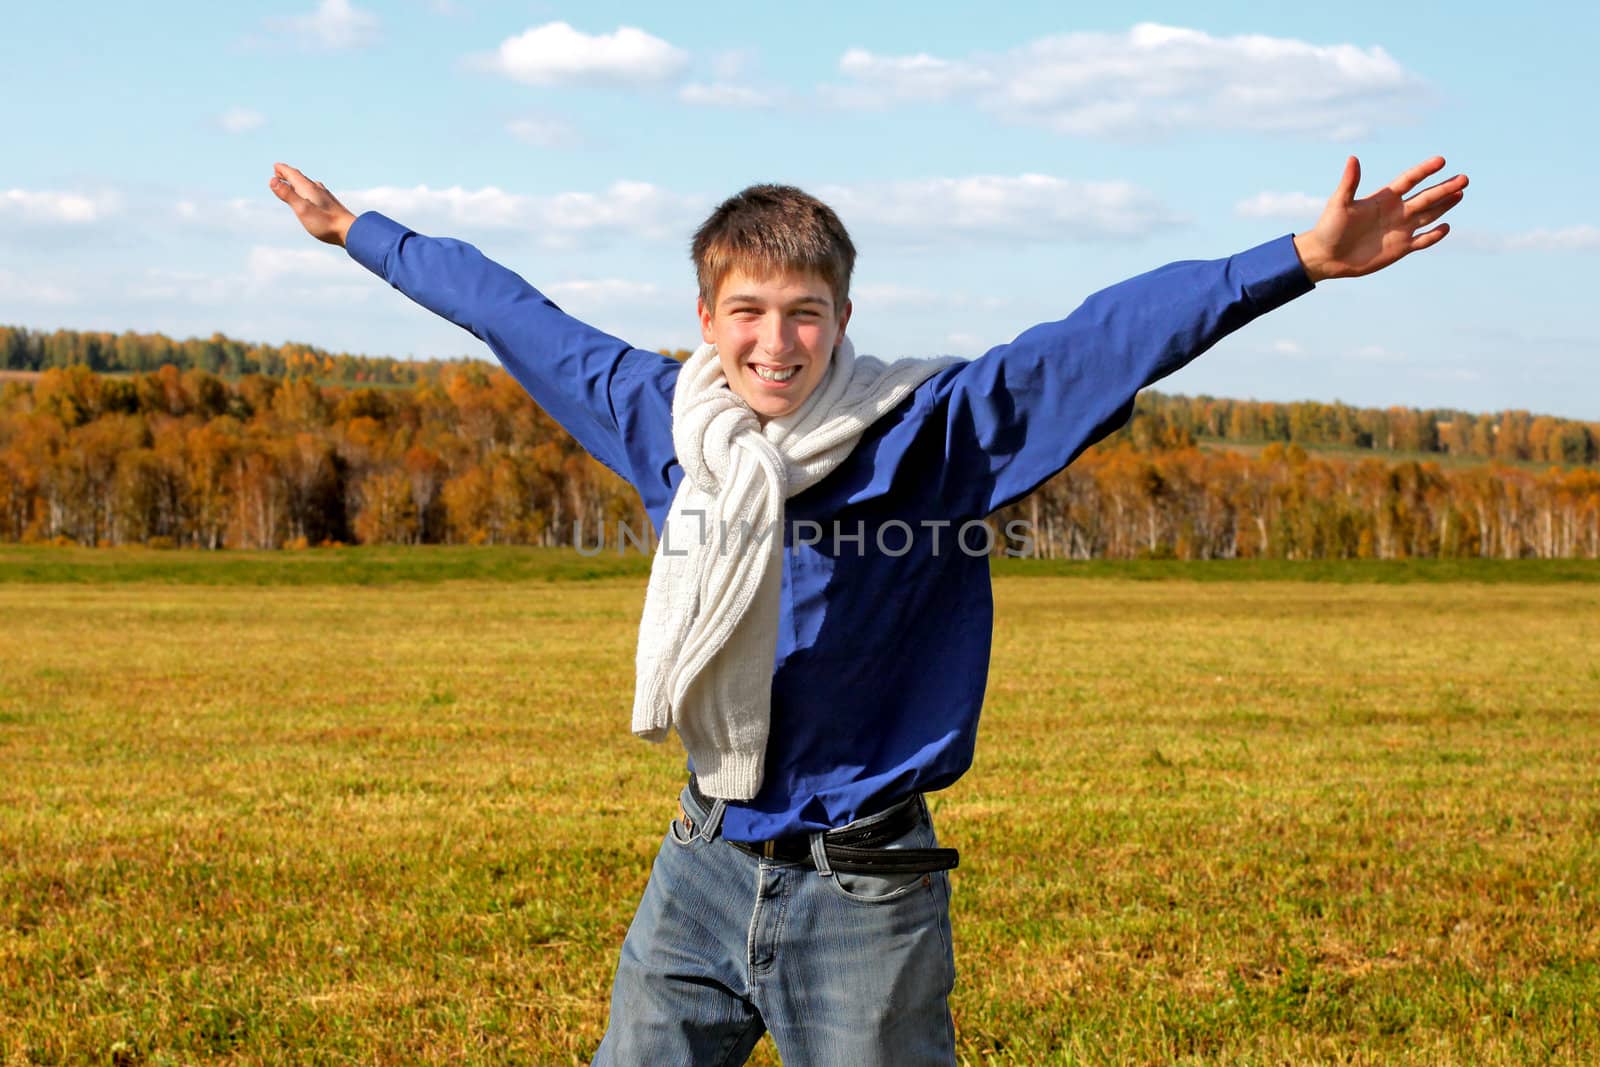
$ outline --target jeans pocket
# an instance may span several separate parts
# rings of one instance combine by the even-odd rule
[[[930,872],[867,872],[835,870],[827,880],[836,895],[858,903],[886,903],[901,899],[921,889],[931,890],[932,880]],[[925,806],[919,798],[920,816],[908,832],[878,847],[884,851],[911,848],[937,848],[937,839]]]
[[[861,903],[880,904],[887,903],[903,898],[924,887],[931,887],[931,876],[927,873],[904,873],[876,874],[834,871],[828,880],[836,894],[848,900]]]

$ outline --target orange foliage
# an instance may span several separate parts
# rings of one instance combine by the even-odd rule
[[[166,368],[130,378],[107,378],[79,365],[54,368],[0,389],[0,540],[170,544],[210,548],[362,543],[571,544],[577,522],[591,545],[599,529],[650,529],[633,489],[579,448],[502,369],[464,363],[438,367],[436,380],[388,390],[248,375],[232,385],[203,370]],[[1487,416],[1309,403],[1278,404],[1146,394],[1131,424],[996,518],[1029,522],[1038,555],[1061,557],[1163,557],[1400,558],[1413,556],[1600,557],[1600,471],[1571,465],[1594,461],[1600,426],[1516,412]],[[1433,457],[1442,453],[1516,457],[1569,466],[1441,466]],[[277,352],[288,367],[323,373],[329,357],[301,345]],[[1205,445],[1229,434],[1254,439],[1256,452]],[[114,342],[136,353],[136,334]],[[1340,455],[1308,447],[1342,446]]]

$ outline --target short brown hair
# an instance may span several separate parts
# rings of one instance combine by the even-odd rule
[[[765,184],[751,186],[723,202],[697,230],[691,245],[701,299],[712,308],[720,284],[735,269],[758,278],[791,271],[815,273],[831,288],[835,314],[843,313],[856,253],[845,227],[833,210],[816,198],[792,186]]]

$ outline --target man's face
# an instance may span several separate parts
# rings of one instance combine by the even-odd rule
[[[834,309],[831,289],[819,276],[809,273],[786,273],[760,280],[736,270],[723,279],[711,308],[701,299],[697,304],[704,340],[717,346],[722,369],[732,390],[752,408],[761,422],[796,411],[813,392],[826,373],[835,346],[843,334],[852,309],[848,300],[843,309]]]

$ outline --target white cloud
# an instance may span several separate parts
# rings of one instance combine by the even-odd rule
[[[658,238],[674,235],[680,229],[685,236],[701,214],[700,200],[669,193],[649,183],[618,181],[601,194],[569,193],[532,200],[536,217],[543,226],[553,231],[611,230],[632,235]]]
[[[292,36],[303,47],[320,50],[337,51],[364,47],[376,40],[380,20],[371,12],[354,6],[347,0],[322,0],[311,14],[266,19],[267,28]]]
[[[922,308],[948,304],[950,299],[947,293],[915,287],[889,283],[885,284],[870,284],[852,285],[851,298],[876,308]]]
[[[1582,224],[1559,229],[1540,229],[1506,236],[1500,239],[1501,247],[1508,250],[1572,251],[1591,251],[1600,250],[1600,227]]]
[[[526,221],[526,207],[530,198],[508,193],[494,186],[471,190],[456,186],[438,189],[421,185],[410,188],[380,187],[356,191],[340,197],[356,209],[355,204],[405,220],[407,224],[426,225],[435,221],[486,228],[513,226]]]
[[[871,107],[906,102],[942,102],[965,96],[1005,120],[1040,125],[1061,133],[1136,138],[1196,130],[1243,130],[1342,139],[1361,137],[1378,127],[1411,118],[1424,84],[1380,47],[1362,48],[1351,44],[1316,45],[1293,39],[1253,35],[1217,38],[1200,31],[1145,23],[1120,34],[1072,33],[1042,38],[1008,52],[949,59],[926,55],[879,55],[858,48],[846,51],[838,64],[847,84],[824,87],[823,96],[842,106]]]
[[[1299,343],[1288,339],[1279,339],[1272,342],[1269,347],[1270,351],[1277,354],[1289,356],[1301,355],[1305,349]]]
[[[545,116],[530,115],[511,120],[506,125],[506,129],[518,140],[541,148],[559,148],[570,147],[582,141],[576,130],[561,120]]]
[[[1442,368],[1425,370],[1418,372],[1417,377],[1429,381],[1436,381],[1450,383],[1474,383],[1484,380],[1484,374],[1477,369],[1457,367],[1459,368]]]
[[[750,49],[733,49],[716,54],[710,61],[710,69],[717,81],[729,82],[739,78],[750,63],[754,62],[757,53]]]
[[[584,84],[637,86],[654,85],[674,80],[686,70],[690,61],[687,52],[635,27],[621,26],[612,34],[588,35],[559,20],[536,27],[501,42],[496,52],[482,60],[483,65],[512,79],[531,85]]]
[[[697,105],[736,108],[760,108],[772,106],[776,98],[771,94],[747,87],[724,82],[710,83],[693,83],[683,86],[679,92],[679,97],[683,102]]]
[[[228,304],[238,299],[242,287],[240,278],[236,276],[154,268],[146,270],[142,280],[129,285],[126,294],[130,300],[145,303],[176,302],[194,305],[217,306]]]
[[[242,234],[260,235],[274,232],[287,225],[299,232],[299,226],[289,209],[277,201],[266,188],[263,181],[263,196],[256,198],[233,198],[223,201],[200,201],[189,199],[179,199],[173,202],[170,210],[173,221],[183,225]]]
[[[360,270],[344,253],[331,246],[303,248],[287,248],[257,245],[250,249],[246,263],[246,277],[254,283],[267,284],[283,278],[304,282],[325,279],[350,280],[353,270]]]
[[[757,59],[756,51],[748,49],[721,51],[705,62],[697,62],[696,69],[708,72],[711,76],[710,81],[692,82],[681,87],[678,94],[680,100],[691,105],[749,109],[773,107],[785,102],[791,94],[755,88],[741,83],[744,73]]]
[[[0,290],[5,302],[0,307],[10,308],[24,302],[33,304],[56,305],[69,304],[77,301],[78,295],[73,291],[49,281],[23,275],[7,270],[0,270]]]
[[[912,239],[919,243],[934,243],[942,235],[1020,240],[1099,239],[1136,239],[1182,222],[1151,195],[1126,182],[1082,182],[1035,174],[1016,176],[981,176],[916,180],[871,185],[824,187],[816,193],[838,211],[848,226]]]
[[[860,306],[875,310],[977,309],[984,311],[992,311],[1008,306],[1013,302],[1011,298],[992,296],[975,297],[964,293],[930,289],[891,283],[864,282],[852,285],[851,296]]]
[[[1600,250],[1600,227],[1588,224],[1578,224],[1562,228],[1542,228],[1514,233],[1459,232],[1449,238],[1464,248],[1492,253],[1526,251],[1562,252],[1583,252]]]
[[[1263,192],[1235,204],[1235,215],[1247,218],[1285,218],[1312,221],[1320,215],[1325,202],[1313,196],[1298,192]]]
[[[332,247],[290,248],[255,246],[250,249],[240,270],[213,272],[151,268],[122,291],[128,299],[140,305],[176,305],[238,312],[241,308],[267,306],[299,310],[306,307],[345,307],[372,299],[375,291],[367,274]]]
[[[957,94],[992,89],[1000,83],[999,76],[973,63],[940,59],[923,53],[910,56],[879,56],[862,49],[849,49],[839,60],[840,71],[858,84],[852,87],[825,87],[823,96],[841,105],[867,108],[909,101],[943,101]]]
[[[486,229],[515,229],[527,232],[546,245],[563,248],[596,234],[621,234],[635,238],[657,239],[686,236],[709,205],[701,198],[670,193],[649,183],[617,181],[600,193],[571,192],[549,196],[528,196],[509,193],[493,186],[471,191],[458,186],[436,190],[424,185],[408,188],[383,187],[353,191],[344,200],[353,207],[374,208],[421,229],[435,224]]]
[[[267,119],[260,112],[240,107],[233,107],[216,117],[216,125],[224,131],[231,134],[245,133],[262,127]]]
[[[1352,359],[1363,362],[1385,364],[1406,362],[1408,357],[1405,353],[1392,350],[1377,344],[1368,344],[1355,349],[1349,354]]]
[[[945,337],[945,343],[948,347],[948,354],[963,356],[975,356],[987,350],[991,344],[976,335],[965,332],[952,332]]]
[[[13,218],[24,222],[54,224],[78,225],[98,222],[116,213],[120,207],[120,197],[113,193],[89,194],[62,191],[11,189],[0,191],[0,219]]]
[[[568,281],[542,286],[542,291],[566,311],[579,317],[627,315],[642,307],[665,307],[668,302],[660,287],[654,283],[615,279],[593,279]],[[689,291],[686,287],[683,295],[684,309],[688,311]]]
[[[634,239],[685,239],[712,206],[708,198],[673,193],[648,183],[619,181],[598,192],[572,192],[543,196],[516,194],[491,185],[470,190],[460,186],[437,188],[425,185],[334,190],[339,199],[356,213],[376,209],[421,232],[461,235],[460,231],[524,234],[551,248],[569,248],[580,242],[616,235]],[[200,229],[256,237],[300,238],[302,232],[292,213],[264,188],[261,197],[220,200],[178,199],[173,202],[168,217],[173,223]]]
[[[1126,182],[1085,182],[1028,174],[1017,176],[979,176],[825,187],[813,191],[838,210],[848,226],[881,239],[921,245],[939,244],[945,237],[1013,241],[1132,240],[1183,222],[1152,195]],[[671,191],[650,183],[620,180],[599,191],[526,196],[491,185],[477,188],[417,186],[335,190],[352,211],[377,210],[423,233],[495,233],[523,235],[547,247],[566,248],[614,237],[630,240],[685,240],[715,203],[713,197]],[[292,215],[264,191],[261,197],[220,201],[176,200],[170,212],[174,223],[260,237],[300,233]],[[909,300],[909,289],[885,294],[889,300]]]

